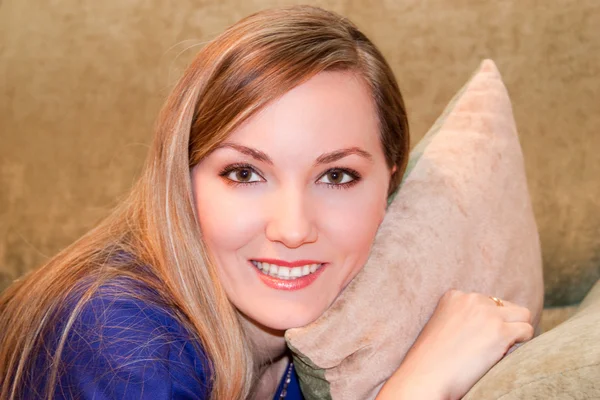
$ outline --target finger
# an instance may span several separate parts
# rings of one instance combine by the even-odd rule
[[[506,322],[532,322],[532,318],[531,311],[525,307],[523,307],[507,300],[501,300],[502,306],[500,306],[490,297],[488,297],[488,301],[490,305],[498,307],[500,314]]]
[[[502,302],[504,307],[512,308],[515,307],[521,307],[521,306],[508,300],[501,299]],[[494,303],[494,301],[490,299],[492,302],[493,305]]]
[[[501,317],[505,322],[514,323],[520,322],[527,323],[531,323],[532,316],[530,310],[524,307],[514,305],[510,306],[497,307],[497,311]]]
[[[490,295],[479,293],[474,292],[470,294],[477,296],[478,300],[489,305],[501,307],[512,307],[519,306],[516,304],[511,302],[500,297],[494,297]],[[497,303],[495,299],[496,299],[501,303],[499,304]]]
[[[534,329],[532,325],[528,323],[524,322],[517,322],[513,323],[505,324],[505,328],[507,331],[507,333],[511,339],[510,345],[509,347],[516,343],[520,343],[528,341],[533,338],[534,333]]]

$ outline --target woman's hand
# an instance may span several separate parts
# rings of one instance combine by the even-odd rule
[[[514,344],[530,340],[535,333],[531,323],[531,314],[528,309],[506,301],[500,307],[488,296],[477,293],[466,293],[456,290],[450,290],[442,296],[432,316],[407,354],[400,367],[386,383],[378,395],[376,400],[393,399],[461,399],[481,377],[504,356]]]

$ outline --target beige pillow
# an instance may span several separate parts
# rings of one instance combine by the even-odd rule
[[[424,139],[413,150],[404,182],[388,209],[387,214],[378,232],[368,261],[364,268],[320,318],[309,326],[287,330],[286,340],[293,353],[303,393],[307,399],[373,399],[385,381],[396,369],[434,310],[440,297],[450,288],[480,292],[506,299],[530,308],[535,326],[539,321],[543,304],[543,283],[539,239],[526,182],[523,160],[508,94],[494,63],[487,59],[452,101]]]

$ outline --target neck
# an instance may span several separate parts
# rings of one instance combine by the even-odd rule
[[[255,363],[259,368],[273,363],[277,361],[286,354],[287,348],[284,337],[285,331],[272,329],[264,326],[242,314],[242,325],[245,332],[246,336],[250,341],[253,349],[253,358]]]
[[[256,384],[251,398],[258,399],[273,398],[279,383],[285,371],[289,361],[284,335],[285,331],[274,330],[261,325],[242,314],[243,327],[248,338],[252,344],[253,358],[257,369]]]

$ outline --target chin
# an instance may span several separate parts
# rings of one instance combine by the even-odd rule
[[[320,315],[322,315],[326,308],[319,309],[313,308],[309,310],[303,307],[293,307],[293,311],[280,309],[276,312],[266,310],[262,310],[252,315],[253,319],[261,325],[267,328],[280,331],[284,331],[288,329],[302,327],[311,323],[318,319]]]

